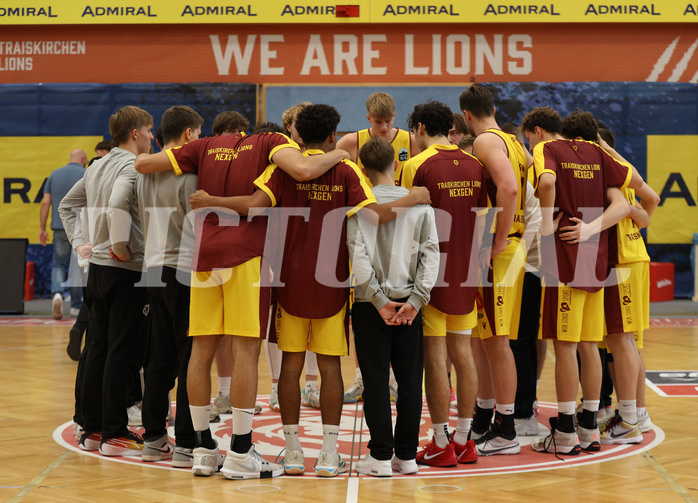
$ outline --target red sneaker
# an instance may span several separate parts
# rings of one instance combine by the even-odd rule
[[[469,440],[463,445],[456,443],[451,437],[451,443],[454,447],[455,455],[459,464],[472,464],[477,462],[478,458],[477,452],[474,440]]]
[[[458,465],[458,460],[456,457],[453,444],[449,443],[445,448],[441,448],[436,445],[434,439],[432,438],[431,442],[425,446],[422,450],[417,453],[416,457],[416,461],[418,464],[442,467],[454,467]]]

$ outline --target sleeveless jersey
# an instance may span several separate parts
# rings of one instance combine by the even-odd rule
[[[395,152],[395,160],[399,163],[395,171],[395,185],[400,186],[400,182],[402,174],[402,169],[405,162],[412,157],[410,146],[411,146],[411,138],[408,131],[397,129],[396,135],[390,142]],[[369,129],[357,131],[358,143],[356,164],[363,170],[363,165],[358,157],[358,150],[372,137]]]
[[[644,241],[636,224],[630,217],[626,217],[617,224],[609,229],[609,266],[639,262],[649,262],[650,260]],[[635,206],[635,193],[634,189],[626,188],[621,190],[626,199],[631,205]]]
[[[522,146],[516,139],[515,135],[510,134],[498,129],[491,128],[482,133],[493,133],[500,137],[506,144],[508,157],[518,183],[518,191],[516,209],[513,223],[509,233],[509,237],[522,237],[525,231],[525,223],[524,219],[525,211],[526,189],[526,184],[528,176],[528,168],[525,153]],[[488,191],[493,208],[497,206],[496,199],[496,188],[492,182],[488,179]]]

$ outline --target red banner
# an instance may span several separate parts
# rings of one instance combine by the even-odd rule
[[[53,26],[6,26],[0,36],[0,83],[63,82],[127,83],[134,82],[241,82],[299,84],[423,83],[461,84],[473,81],[649,81],[698,82],[698,54],[693,55],[698,44],[694,25],[592,24],[368,25],[349,25],[255,25]]]

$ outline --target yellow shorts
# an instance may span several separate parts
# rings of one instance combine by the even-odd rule
[[[423,319],[423,330],[424,336],[446,336],[447,332],[454,333],[462,333],[473,328],[477,325],[477,312],[473,304],[473,309],[470,313],[463,315],[452,315],[442,312],[428,303],[423,309],[422,313]]]
[[[556,286],[546,286],[544,281],[541,304],[541,321],[539,329],[539,339],[556,339],[562,341],[577,342],[584,341],[597,342],[603,340],[603,305],[604,293],[603,289],[593,293],[569,287],[561,282]]]
[[[190,306],[190,336],[211,335],[231,335],[264,338],[267,328],[269,314],[270,288],[260,286],[261,257],[256,257],[235,267],[211,271],[192,271],[192,282]]]
[[[494,336],[507,336],[512,340],[516,340],[518,336],[523,284],[525,269],[526,251],[520,239],[511,237],[511,241],[504,251],[492,260],[493,269],[488,272],[488,280],[493,286],[481,287],[478,298],[482,299],[478,309],[477,317],[479,321],[474,335],[484,339]]]
[[[614,334],[636,332],[649,328],[649,262],[636,262],[617,266],[612,272],[612,276],[619,280],[619,284],[605,288],[605,296],[604,300],[606,329],[606,334]],[[627,276],[624,282],[620,280]]]
[[[349,318],[346,304],[340,312],[329,318],[317,319],[302,318],[294,316],[285,311],[282,306],[278,304],[275,318],[278,346],[280,350],[288,352],[302,352],[308,349],[317,354],[336,356],[343,356],[348,354],[348,328]]]

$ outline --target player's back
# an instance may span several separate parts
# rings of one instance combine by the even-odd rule
[[[322,175],[310,181],[298,182],[277,168],[270,167],[265,173],[265,181],[260,180],[257,184],[280,205],[282,214],[285,208],[293,209],[291,215],[303,214],[307,216],[289,216],[286,230],[280,279],[285,286],[277,289],[276,294],[280,304],[292,315],[307,318],[327,318],[337,313],[346,300],[349,273],[348,266],[349,262],[346,244],[346,216],[355,213],[359,208],[376,201],[357,166],[350,161],[342,161]],[[323,154],[321,150],[306,150],[304,156]],[[301,213],[297,209],[308,209]]]
[[[432,303],[439,310],[452,314],[465,314],[471,311],[476,288],[477,279],[468,277],[469,271],[477,271],[471,262],[478,258],[471,253],[475,236],[476,221],[478,208],[487,208],[484,168],[477,159],[453,145],[432,145],[406,163],[403,173],[403,185],[408,189],[415,185],[423,186],[429,189],[433,207],[436,209],[436,221],[442,255],[446,257],[444,269],[444,277],[450,287],[444,288],[437,285],[432,291]],[[465,288],[459,288],[467,280],[472,286]]]

